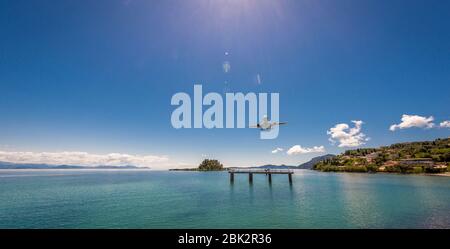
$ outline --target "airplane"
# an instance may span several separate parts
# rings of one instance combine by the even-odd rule
[[[261,122],[256,125],[252,125],[248,127],[253,128],[258,128],[264,131],[266,131],[272,129],[274,126],[287,124],[287,122],[270,122],[267,117],[268,116],[264,116]]]

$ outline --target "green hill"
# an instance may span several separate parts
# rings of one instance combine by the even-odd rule
[[[442,173],[450,170],[450,138],[432,140],[431,141],[411,142],[393,144],[389,146],[384,146],[377,148],[361,148],[352,150],[348,150],[336,157],[320,161],[313,166],[313,170],[343,172],[384,172],[407,173]]]

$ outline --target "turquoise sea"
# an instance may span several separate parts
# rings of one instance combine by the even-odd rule
[[[270,186],[265,175],[255,175],[253,184],[249,185],[247,175],[236,175],[234,184],[230,184],[228,172],[181,172],[129,170],[0,170],[0,228],[450,228],[450,177],[376,174],[336,173],[323,173],[299,169],[293,177],[293,184],[289,185],[287,175],[275,175]]]

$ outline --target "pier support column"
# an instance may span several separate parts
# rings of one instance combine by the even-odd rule
[[[234,173],[230,173],[230,182],[233,183],[234,181]]]
[[[272,181],[272,174],[269,173],[268,176],[268,180],[270,184]]]
[[[253,181],[253,174],[251,173],[249,173],[249,183],[252,183]]]
[[[289,183],[292,184],[292,174],[288,174]]]

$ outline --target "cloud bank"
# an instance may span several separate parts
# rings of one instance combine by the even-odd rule
[[[402,123],[396,124],[391,125],[389,129],[392,131],[394,131],[398,129],[405,129],[414,127],[421,128],[432,128],[436,125],[432,122],[434,121],[434,116],[426,117],[415,115],[411,115],[403,114],[401,119]]]
[[[290,148],[287,152],[288,155],[293,155],[310,153],[314,153],[325,152],[325,150],[324,146],[315,146],[311,148],[303,148],[302,146],[298,145],[294,145],[294,146]]]
[[[333,144],[337,142],[339,143],[338,147],[356,147],[365,144],[365,141],[369,140],[364,133],[361,132],[361,128],[364,121],[358,120],[350,121],[356,125],[352,128],[346,123],[337,124],[333,127],[328,130],[327,133],[330,137],[329,139]]]
[[[140,167],[152,167],[159,163],[166,162],[169,160],[167,156],[143,155],[134,155],[117,153],[101,154],[92,154],[85,152],[14,152],[0,151],[0,161],[15,163],[43,164],[58,165],[68,165],[91,166],[125,166],[130,165]]]

